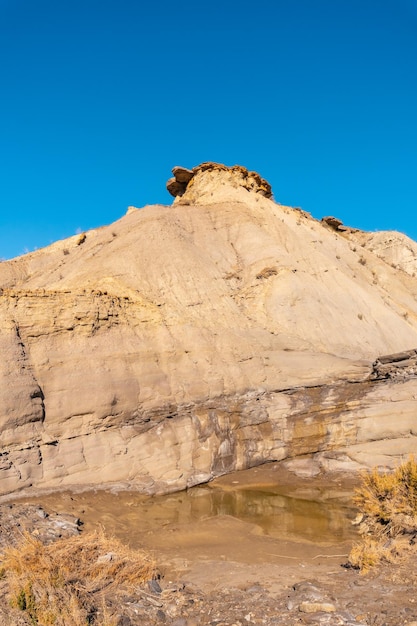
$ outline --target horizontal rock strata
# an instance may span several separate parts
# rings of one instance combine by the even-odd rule
[[[269,199],[264,180],[243,169],[205,164],[192,170],[175,167],[176,181],[187,186],[171,207],[157,205],[133,210],[110,226],[84,233],[0,265],[0,425],[2,444],[0,455],[0,495],[22,490],[117,485],[152,494],[178,490],[234,470],[310,454],[320,455],[323,468],[354,470],[369,465],[391,466],[416,449],[416,408],[417,282],[411,272],[396,268],[363,244],[363,233],[336,229],[316,220],[303,211],[282,206]]]
[[[372,378],[377,379],[399,379],[397,378],[406,379],[417,376],[417,349],[415,349],[397,353],[378,357],[373,366]]]

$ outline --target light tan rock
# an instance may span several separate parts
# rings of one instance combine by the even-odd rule
[[[174,167],[172,171],[174,177],[168,180],[166,186],[170,194],[177,198],[177,202],[189,204],[213,203],[220,193],[220,201],[231,199],[238,200],[242,195],[241,191],[248,191],[268,198],[272,197],[271,185],[256,172],[250,171],[241,166],[235,166],[229,167],[219,163],[205,162],[191,170],[178,166]]]
[[[111,226],[89,231],[81,246],[78,235],[0,265],[0,343],[4,357],[0,362],[0,424],[2,440],[0,494],[34,486],[41,489],[114,484],[156,494],[184,488],[236,469],[242,469],[270,461],[315,454],[320,471],[334,467],[347,471],[374,463],[392,467],[402,455],[416,450],[417,380],[410,365],[402,378],[376,376],[373,364],[379,356],[417,348],[417,281],[409,274],[391,267],[374,253],[353,242],[351,233],[331,231],[305,213],[282,206],[265,197],[265,180],[247,170],[203,163],[172,207],[151,206],[131,211]]]
[[[305,601],[300,604],[299,608],[300,612],[309,613],[314,613],[318,612],[331,613],[336,611],[335,605],[331,603],[321,602],[317,602]]]
[[[413,276],[417,276],[417,243],[402,233],[391,231],[368,232],[358,231],[350,237],[356,241],[366,250],[370,251],[384,261],[390,266],[403,271]]]

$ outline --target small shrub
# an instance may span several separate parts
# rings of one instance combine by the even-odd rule
[[[64,255],[68,255],[70,254],[69,249],[65,248],[63,249],[63,253]]]
[[[380,563],[384,559],[388,561],[391,561],[389,550],[383,547],[380,542],[367,538],[360,544],[356,544],[353,546],[349,556],[350,563],[364,574],[368,572],[372,568]]]
[[[380,473],[376,468],[362,476],[362,484],[356,491],[354,498],[354,503],[361,512],[359,531],[363,538],[362,543],[353,546],[349,559],[351,565],[365,571],[382,560],[391,561],[402,555],[414,545],[417,534],[417,462],[412,455],[408,461],[404,462],[391,473]]]
[[[77,241],[77,245],[80,245],[84,243],[87,237],[86,233],[82,233],[78,239]]]
[[[47,546],[27,533],[19,545],[6,548],[2,554],[1,559],[11,596],[11,605],[25,612],[33,624],[61,626],[84,626],[88,623],[94,623],[94,617],[100,609],[106,592],[120,588],[130,589],[152,578],[155,573],[155,565],[152,559],[144,552],[132,550],[114,539],[109,539],[102,532],[61,539]],[[109,618],[105,620],[108,626],[115,623]]]
[[[21,589],[15,600],[17,608],[18,608],[23,611],[27,610],[27,606],[26,593],[24,589]]]
[[[412,455],[409,460],[398,467],[391,473],[381,473],[376,469],[363,475],[361,487],[356,490],[354,501],[361,511],[375,520],[387,523],[391,522],[393,517],[399,514],[417,516],[417,463]]]

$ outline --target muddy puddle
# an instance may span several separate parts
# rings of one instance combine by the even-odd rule
[[[356,535],[351,523],[355,513],[351,503],[352,485],[335,479],[304,480],[285,472],[277,463],[263,467],[228,475],[209,484],[170,495],[149,497],[132,492],[111,492],[98,490],[81,493],[62,492],[39,497],[35,501],[47,509],[75,514],[83,521],[85,530],[91,530],[100,526],[108,533],[135,547],[144,547],[153,551],[159,559],[188,563],[213,559],[251,564],[322,558],[346,554]]]

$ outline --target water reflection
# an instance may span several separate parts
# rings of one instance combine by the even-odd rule
[[[224,490],[207,488],[195,488],[181,494],[153,498],[145,505],[152,518],[158,510],[161,518],[169,519],[169,523],[187,523],[220,516],[231,516],[243,521],[256,525],[263,534],[281,539],[313,541],[317,543],[326,542],[332,543],[351,539],[354,535],[351,523],[354,513],[351,507],[339,503],[304,500],[267,491],[251,490]]]
[[[204,486],[169,495],[148,497],[129,492],[112,493],[100,491],[79,494],[63,493],[50,495],[36,501],[58,512],[73,512],[86,522],[86,527],[91,528],[100,524],[108,532],[133,545],[143,543],[144,537],[156,534],[162,539],[162,533],[174,533],[191,534],[199,531],[210,522],[216,521],[216,528],[221,528],[222,520],[233,518],[251,525],[248,532],[280,540],[313,542],[317,544],[328,543],[333,544],[351,540],[355,535],[350,521],[354,516],[353,509],[342,502],[317,501],[297,498],[267,490],[249,489],[223,489]]]

